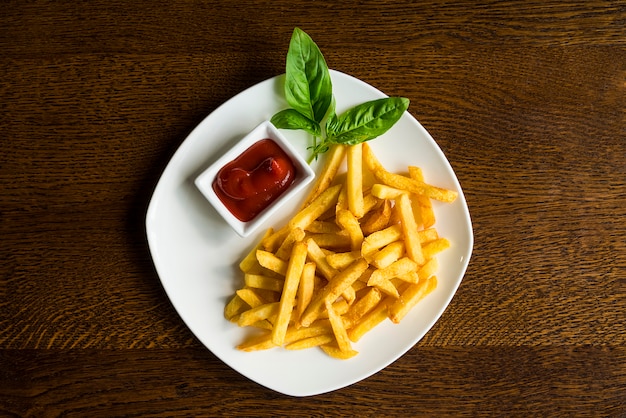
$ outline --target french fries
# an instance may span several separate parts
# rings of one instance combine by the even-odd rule
[[[236,348],[245,351],[255,351],[281,347],[292,351],[317,347],[333,358],[350,359],[359,353],[352,346],[385,319],[397,324],[425,297],[437,288],[437,255],[452,244],[437,233],[431,199],[452,202],[458,193],[425,183],[420,167],[408,166],[408,176],[387,172],[366,143],[354,146],[336,145],[329,150],[326,162],[303,206],[287,224],[278,229],[269,229],[263,238],[245,255],[239,266],[244,276],[244,285],[225,306],[224,315],[231,322],[258,330]],[[346,176],[337,173],[345,161],[347,169]]]
[[[424,195],[430,198],[449,203],[454,201],[459,194],[454,191],[444,189],[430,185],[419,180],[406,177],[401,175],[388,172],[376,158],[368,145],[365,142],[362,147],[363,159],[366,165],[378,180],[387,185],[402,190],[420,195]]]

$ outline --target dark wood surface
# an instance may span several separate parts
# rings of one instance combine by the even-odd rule
[[[375,416],[626,416],[626,1],[437,2],[346,1],[205,1],[60,2],[4,1],[0,19],[0,416],[307,416],[336,415]],[[197,123],[227,99],[262,80],[282,73],[288,38],[296,25],[308,32],[323,50],[330,67],[354,75],[389,94],[411,98],[410,112],[429,130],[449,159],[466,194],[475,233],[475,248],[466,276],[444,315],[417,345],[392,365],[362,382],[328,394],[295,399],[268,390],[232,371],[197,341],[168,301],[151,261],[144,230],[145,213],[153,189],[171,156]]]

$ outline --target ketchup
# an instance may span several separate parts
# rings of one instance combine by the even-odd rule
[[[268,138],[260,140],[251,146],[235,159],[220,169],[213,183],[213,189],[219,198],[230,212],[243,223],[252,219],[267,207],[292,184],[296,176],[296,167],[285,151],[276,144],[273,140]]]

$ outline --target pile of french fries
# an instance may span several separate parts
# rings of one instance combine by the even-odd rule
[[[447,202],[455,201],[458,193],[425,183],[420,168],[410,165],[407,175],[391,173],[384,168],[367,143],[350,146],[336,145],[328,151],[325,163],[311,192],[301,209],[285,226],[276,230],[270,229],[239,265],[245,284],[225,306],[225,318],[243,327],[252,327],[260,331],[250,335],[237,348],[244,351],[262,350],[280,346],[292,350],[319,347],[334,358],[347,359],[357,354],[351,345],[387,318],[397,324],[419,301],[436,288],[437,254],[450,246],[450,242],[437,234],[431,199]],[[347,166],[345,173],[337,174],[345,161]]]

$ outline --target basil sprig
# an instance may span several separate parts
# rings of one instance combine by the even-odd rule
[[[335,114],[335,102],[332,90],[332,83],[328,67],[322,54],[315,42],[302,29],[294,28],[286,59],[285,96],[290,108],[279,111],[270,120],[278,129],[301,129],[311,134],[315,142],[309,149],[313,150],[309,163],[320,154],[326,152],[332,144],[355,145],[378,137],[391,128],[408,108],[410,100],[400,97],[391,97],[369,101],[356,106],[339,115]]]

